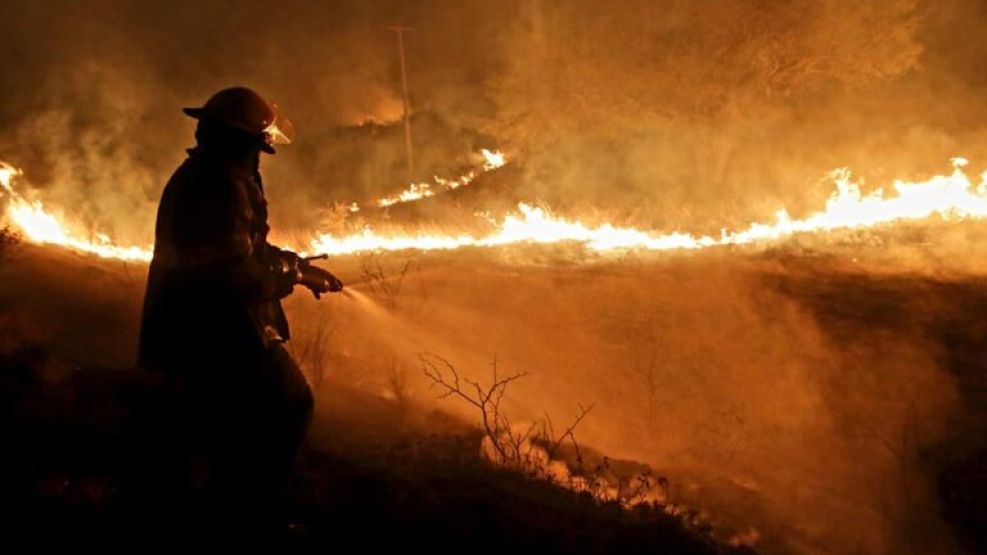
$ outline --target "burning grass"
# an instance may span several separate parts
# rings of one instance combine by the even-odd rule
[[[607,221],[597,222],[553,213],[546,207],[522,201],[514,210],[498,218],[485,213],[470,214],[468,226],[454,226],[449,221],[410,229],[390,221],[372,227],[359,218],[347,222],[349,211],[340,203],[324,213],[328,231],[286,233],[298,243],[289,246],[301,252],[338,255],[366,252],[418,250],[458,250],[470,247],[490,248],[530,245],[580,245],[590,252],[616,256],[635,251],[683,251],[724,247],[749,246],[761,249],[791,238],[806,235],[827,236],[848,231],[866,230],[934,219],[942,221],[975,220],[987,216],[987,176],[977,181],[966,174],[967,159],[953,158],[953,172],[918,181],[894,180],[891,195],[880,188],[864,194],[862,181],[853,179],[848,168],[836,169],[829,175],[835,189],[822,209],[797,219],[781,207],[772,222],[755,222],[736,230],[722,229],[718,235],[643,229]],[[97,229],[84,233],[37,200],[30,200],[13,184],[22,173],[15,167],[0,161],[0,184],[8,197],[7,216],[32,242],[58,245],[104,257],[145,262],[153,256],[150,248],[121,245]],[[504,164],[503,158],[488,153],[497,161],[484,163],[483,171],[492,171]]]

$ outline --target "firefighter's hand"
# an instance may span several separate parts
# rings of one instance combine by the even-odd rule
[[[343,283],[338,278],[328,271],[308,263],[303,263],[300,268],[302,277],[300,283],[309,288],[317,299],[324,293],[329,292],[340,292],[343,288]]]
[[[277,298],[282,298],[286,297],[292,293],[294,286],[302,281],[302,268],[303,259],[293,252],[284,250],[277,249],[275,260],[273,265],[273,269],[275,286],[275,293]]]
[[[325,270],[326,277],[326,281],[328,286],[328,292],[339,292],[343,290],[344,286],[343,282],[339,279],[333,274]]]

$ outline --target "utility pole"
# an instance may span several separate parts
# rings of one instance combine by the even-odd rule
[[[408,177],[408,183],[412,182],[414,178],[414,168],[412,142],[410,120],[410,105],[408,93],[407,73],[406,66],[404,46],[404,32],[412,30],[412,28],[403,26],[393,26],[388,28],[395,32],[397,36],[401,73],[403,97],[404,123],[405,146]]]

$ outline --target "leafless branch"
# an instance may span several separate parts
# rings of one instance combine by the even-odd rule
[[[595,406],[595,403],[585,407],[579,404],[579,412],[577,416],[567,428],[556,438],[549,437],[549,441],[553,441],[547,451],[549,458],[553,458],[563,441],[567,438],[571,440],[577,455],[581,459],[578,444],[575,437],[574,432],[576,428]],[[548,422],[551,425],[550,419]]]
[[[371,294],[379,299],[387,306],[393,310],[397,306],[397,302],[405,278],[411,268],[413,260],[408,258],[396,276],[387,276],[378,258],[374,255],[363,257],[361,272],[363,280],[367,285]]]
[[[492,363],[493,381],[489,387],[484,387],[478,382],[461,377],[453,364],[448,360],[434,353],[423,353],[418,356],[422,362],[424,375],[432,382],[431,387],[438,387],[442,392],[439,397],[444,398],[452,396],[459,398],[479,409],[484,432],[491,442],[502,462],[506,463],[517,459],[522,445],[528,436],[524,436],[516,440],[512,434],[510,420],[501,410],[501,403],[508,386],[515,381],[530,374],[526,372],[519,372],[503,378],[499,378],[496,357]]]
[[[425,376],[431,381],[430,386],[440,390],[439,398],[456,397],[479,410],[483,432],[493,451],[492,455],[499,463],[511,466],[535,478],[547,480],[581,491],[585,491],[602,502],[619,502],[629,504],[643,497],[654,485],[649,477],[633,479],[613,476],[606,456],[600,465],[588,472],[583,467],[583,456],[575,431],[596,405],[578,405],[578,414],[558,435],[551,417],[546,413],[543,419],[533,422],[522,431],[516,431],[509,415],[502,410],[507,388],[515,381],[530,374],[524,371],[501,377],[498,361],[495,357],[491,363],[492,382],[489,386],[462,376],[453,363],[438,354],[427,352],[419,354]],[[569,478],[557,476],[550,465],[565,442],[571,442],[576,458],[576,468],[570,467]]]

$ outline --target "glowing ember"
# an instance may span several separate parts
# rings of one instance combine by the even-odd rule
[[[487,247],[523,244],[579,243],[594,251],[696,249],[727,245],[740,245],[778,240],[795,234],[859,228],[938,216],[945,220],[987,217],[987,174],[982,175],[976,187],[962,169],[968,164],[965,159],[955,157],[953,173],[916,183],[897,181],[893,184],[894,194],[887,197],[882,189],[864,196],[847,169],[835,170],[832,175],[836,188],[823,210],[802,219],[793,219],[782,209],[773,223],[755,223],[742,230],[731,232],[724,230],[719,237],[678,232],[665,234],[607,224],[591,226],[579,221],[555,216],[544,209],[526,204],[518,204],[518,211],[499,221],[490,221],[492,232],[482,235],[430,233],[380,234],[367,227],[361,232],[345,236],[318,234],[304,250],[310,253],[343,254],[379,250],[446,250],[464,247]],[[105,235],[95,233],[95,239],[82,239],[90,234],[76,233],[60,219],[48,212],[40,202],[25,200],[12,186],[21,171],[0,161],[0,183],[7,196],[6,217],[30,240],[38,243],[59,245],[105,257],[132,260],[150,260],[151,248],[117,246]],[[505,161],[499,153],[483,151],[491,168]]]

